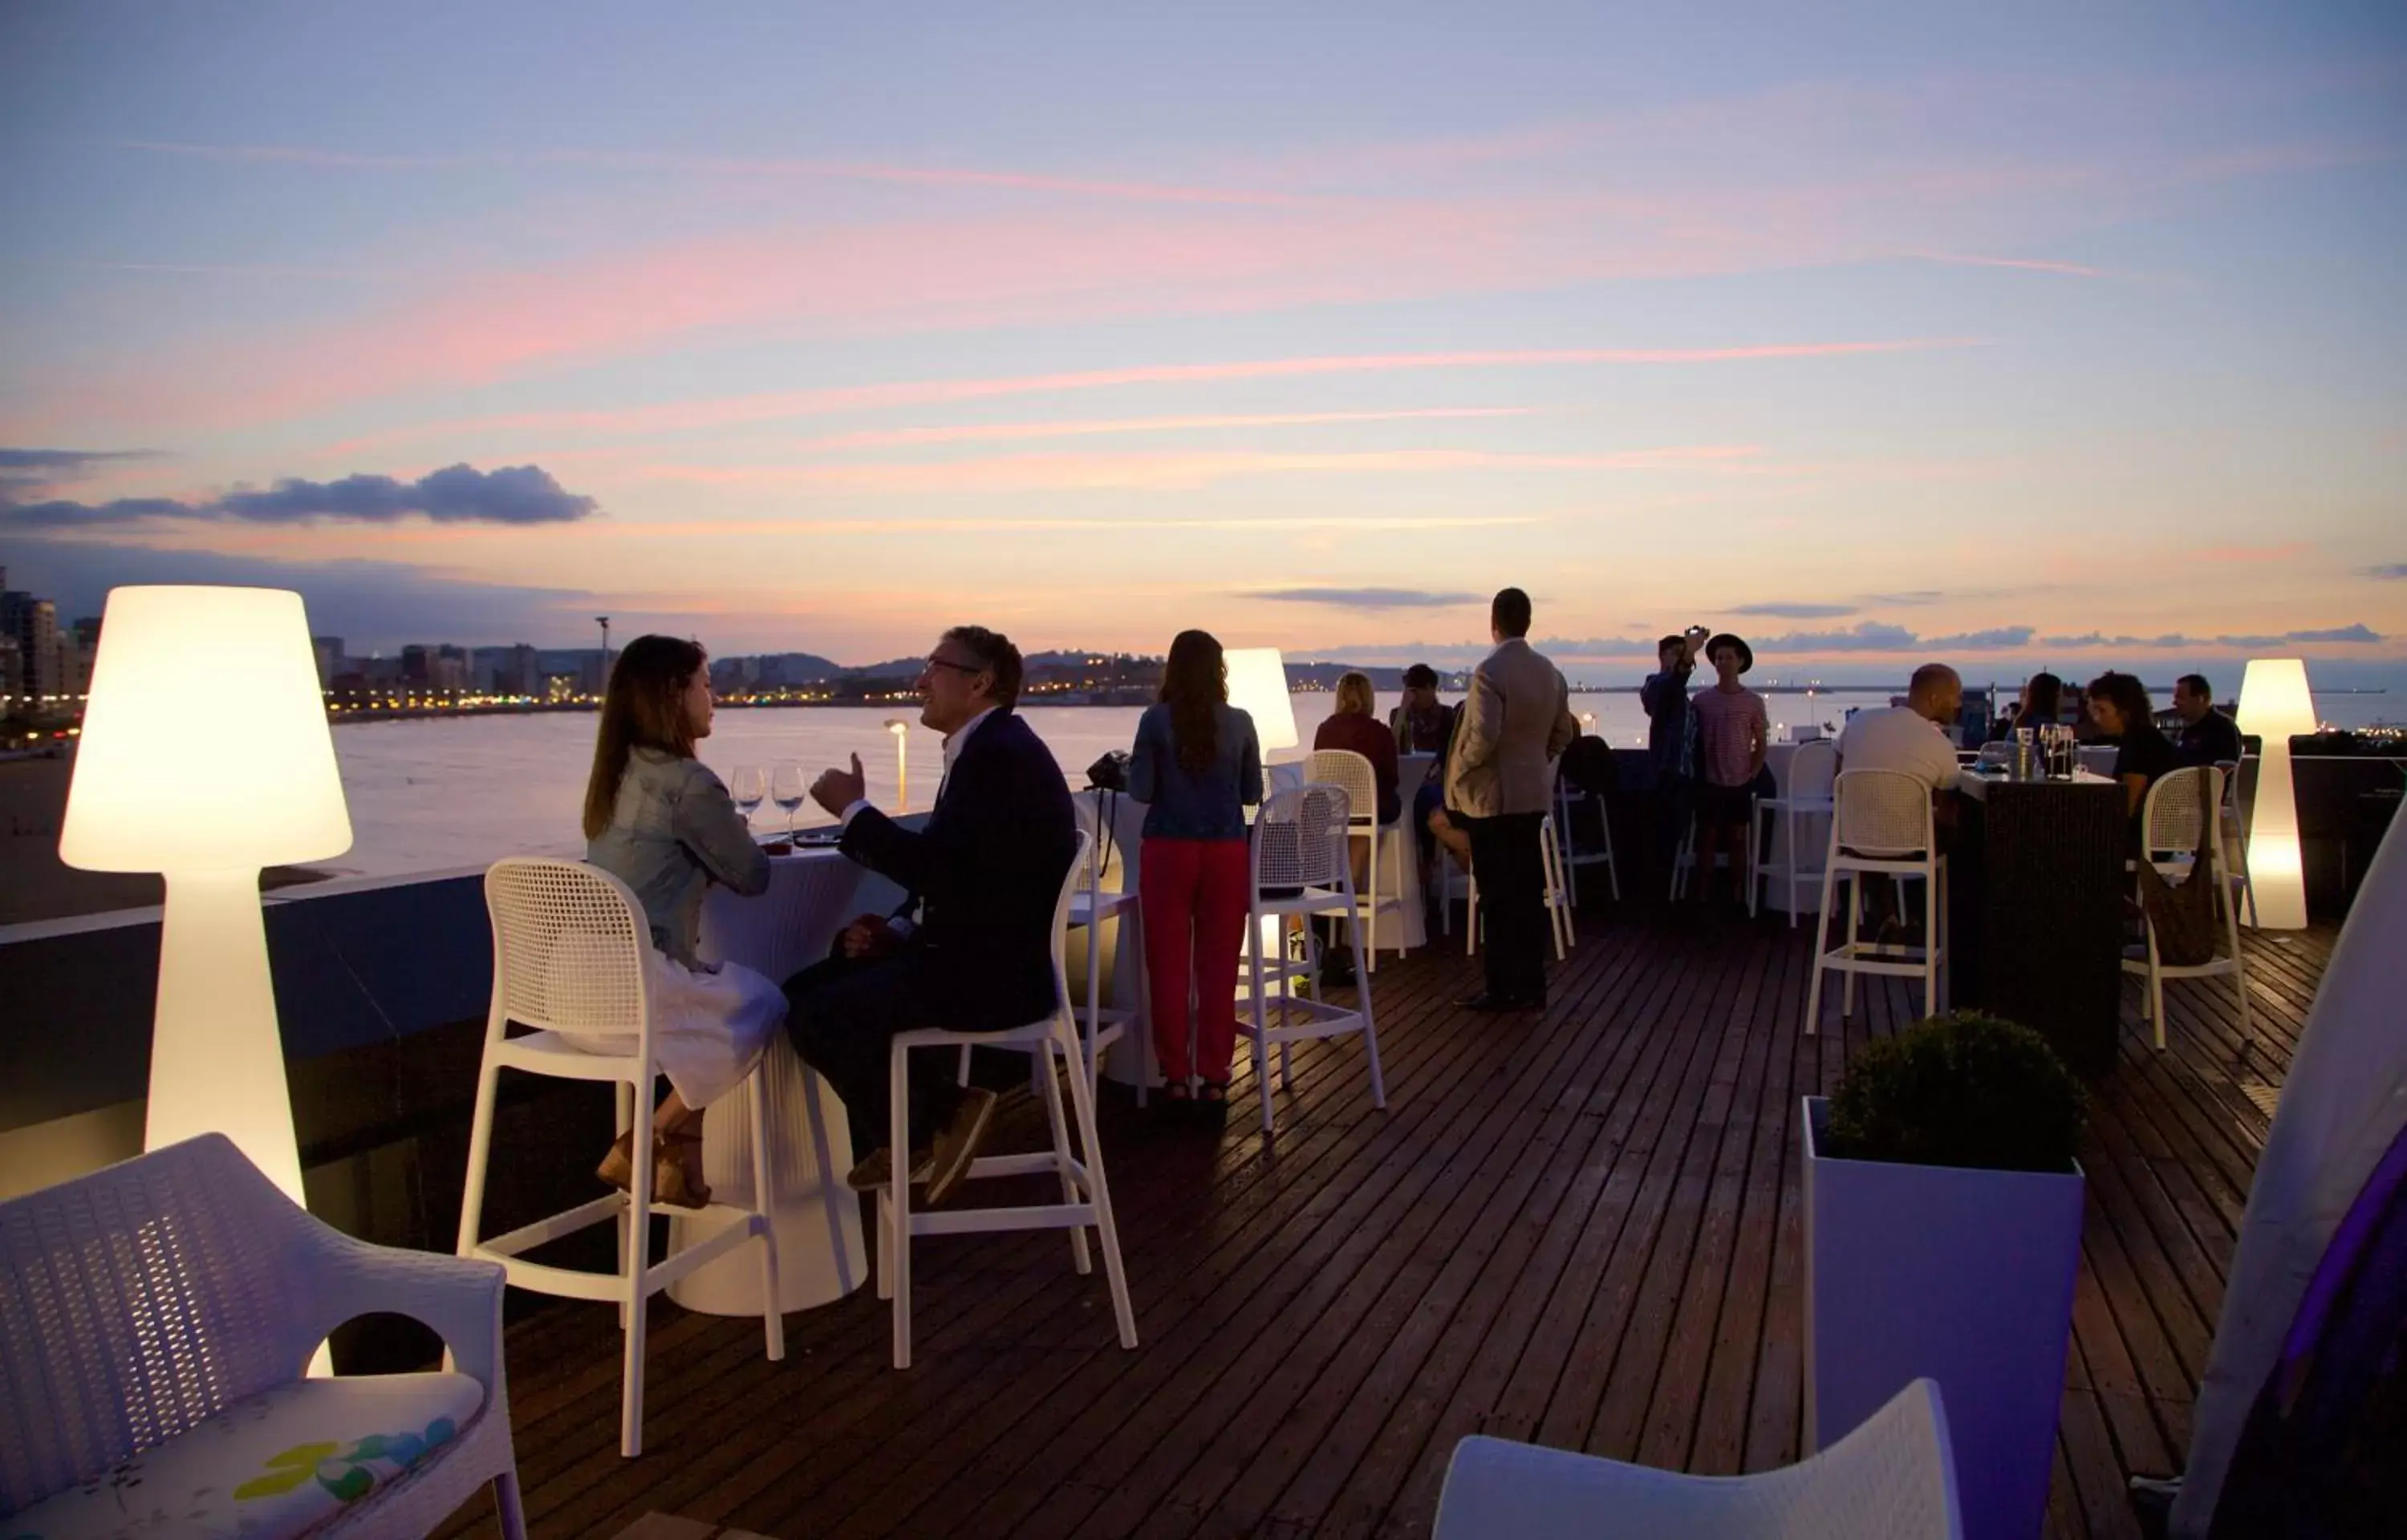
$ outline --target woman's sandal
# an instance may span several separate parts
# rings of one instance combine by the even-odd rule
[[[632,1191],[634,1173],[632,1134],[622,1133],[618,1137],[596,1169],[597,1179],[622,1191]]]
[[[711,1201],[711,1193],[703,1177],[703,1135],[699,1126],[689,1125],[655,1137],[654,1200],[660,1204],[691,1209],[705,1208]]]
[[[1196,1101],[1199,1118],[1215,1126],[1226,1125],[1229,1111],[1228,1081],[1204,1081]]]

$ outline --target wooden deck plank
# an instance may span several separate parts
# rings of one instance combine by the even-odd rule
[[[1105,1144],[1143,1347],[1116,1346],[1100,1277],[1075,1279],[1058,1233],[923,1240],[915,1269],[915,1369],[889,1369],[886,1310],[872,1292],[788,1320],[789,1361],[764,1362],[757,1325],[657,1307],[648,1376],[647,1456],[618,1460],[619,1334],[606,1307],[537,1309],[508,1331],[514,1418],[530,1518],[539,1537],[616,1533],[652,1513],[769,1535],[1424,1535],[1446,1461],[1461,1434],[1487,1431],[1723,1475],[1795,1459],[1802,1398],[1802,1214],[1795,1125],[1801,1097],[1830,1090],[1852,1052],[1920,1013],[1917,983],[1867,980],[1853,1016],[1802,1032],[1812,937],[1778,923],[1640,927],[1589,916],[1542,1019],[1472,1017],[1452,1006],[1477,968],[1445,943],[1374,975],[1391,1107],[1370,1109],[1359,1043],[1318,1044],[1297,1055],[1274,1139],[1260,1136],[1246,1074],[1224,1136],[1164,1135],[1115,1097],[1106,1108]],[[2221,980],[2168,986],[2169,1049],[2159,1052],[2129,1006],[2116,1067],[2093,1088],[2089,1207],[2047,1533],[2067,1536],[2134,1534],[2123,1479],[2178,1462],[2265,1123],[2245,1085],[2280,1083],[2329,949],[2329,932],[2249,937],[2252,1027],[2245,1038]],[[1014,1148],[1041,1141],[1033,1104],[1012,1097],[1000,1138]],[[441,1533],[492,1533],[490,1502],[479,1500]]]

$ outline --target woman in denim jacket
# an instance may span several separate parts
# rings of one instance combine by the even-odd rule
[[[700,907],[713,882],[754,897],[769,886],[770,866],[719,779],[694,757],[694,743],[711,731],[712,701],[705,651],[695,643],[649,634],[634,640],[620,656],[607,684],[583,816],[590,862],[626,882],[645,911],[650,930],[654,1052],[671,1087],[653,1122],[656,1201],[693,1208],[708,1203],[700,1153],[704,1109],[748,1075],[787,1012],[783,994],[772,982],[736,964],[703,965],[696,958]],[[602,1179],[623,1189],[633,1185],[633,1137],[621,1134],[598,1170]]]

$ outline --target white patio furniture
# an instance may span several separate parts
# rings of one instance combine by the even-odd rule
[[[1575,788],[1560,772],[1560,764],[1555,779],[1555,806],[1553,811],[1568,902],[1577,906],[1579,868],[1602,863],[1604,867],[1612,899],[1617,903],[1620,898],[1617,867],[1614,848],[1609,808],[1605,797],[1584,788]],[[1573,807],[1593,801],[1597,809],[1602,843],[1592,849],[1581,849],[1574,836],[1575,827],[1572,813]]]
[[[1121,887],[1107,890],[1102,883],[1118,846],[1094,798],[1079,798],[1075,804],[1079,827],[1085,839],[1067,919],[1069,929],[1086,929],[1086,996],[1083,1013],[1083,1050],[1090,1090],[1098,1085],[1104,1055],[1116,1042],[1132,1041],[1139,1063],[1136,1082],[1136,1104],[1147,1106],[1149,1082],[1149,995],[1144,968],[1144,940],[1139,892],[1125,880],[1130,863],[1121,861]],[[1113,925],[1115,950],[1132,950],[1137,972],[1133,1005],[1125,1009],[1106,1005],[1100,925]]]
[[[2246,926],[2257,929],[2256,899],[2249,875],[2246,831],[2239,799],[2241,765],[2235,761],[2220,761],[2215,766],[2224,776],[2223,796],[2219,810],[2219,825],[2226,882],[2236,890],[2246,904]]]
[[[711,1204],[704,1212],[727,1219],[726,1226],[655,1263],[649,1260],[654,1165],[649,1152],[659,1067],[652,1042],[647,921],[627,884],[599,868],[563,860],[513,857],[489,868],[484,884],[494,945],[493,988],[477,1093],[458,1246],[460,1254],[501,1263],[512,1285],[553,1295],[619,1304],[625,1342],[621,1414],[621,1453],[631,1459],[641,1453],[644,1353],[649,1296],[754,1237],[761,1241],[762,1310],[768,1359],[784,1358],[767,1140],[753,1138],[750,1205]],[[614,1083],[618,1131],[636,1131],[631,1194],[615,1192],[490,1239],[478,1239],[500,1071],[506,1068],[542,1076]],[[605,1222],[618,1225],[619,1266],[604,1274],[528,1261],[521,1253]],[[747,1079],[748,1112],[756,1130],[767,1126],[762,1071],[757,1067]],[[736,1111],[722,1101],[718,1116]],[[510,1037],[512,1025],[532,1029]]]
[[[890,1151],[908,1151],[908,1055],[911,1051],[950,1051],[969,1046],[1020,1051],[1033,1055],[1036,1087],[1046,1108],[1052,1147],[1049,1151],[977,1158],[969,1166],[969,1180],[1050,1173],[1061,1181],[1061,1202],[1051,1205],[912,1211],[911,1189],[919,1178],[878,1187],[879,1296],[891,1301],[892,1363],[898,1370],[911,1366],[911,1241],[919,1236],[1057,1228],[1069,1228],[1074,1266],[1080,1276],[1092,1272],[1086,1229],[1097,1230],[1121,1346],[1133,1350],[1138,1342],[1097,1131],[1093,1083],[1085,1067],[1067,987],[1065,937],[1074,897],[1082,884],[1090,835],[1081,829],[1078,852],[1064,876],[1053,927],[1052,957],[1057,1005],[1046,1019],[1001,1032],[961,1033],[933,1027],[895,1035],[890,1050],[891,1115],[886,1146]],[[1073,1151],[1055,1059],[1066,1067],[1078,1148]]]
[[[0,1205],[0,1511],[5,1533],[56,1536],[141,1533],[413,1538],[430,1533],[490,1481],[505,1536],[525,1540],[502,1354],[502,1271],[491,1264],[377,1246],[345,1236],[297,1208],[221,1134],[207,1134]],[[371,1312],[408,1315],[442,1336],[452,1366],[444,1372],[305,1378],[312,1355],[336,1325]]]
[[[1767,817],[1773,822],[1779,859],[1757,864],[1749,888],[1749,915],[1759,912],[1759,901],[1774,880],[1787,885],[1789,926],[1797,926],[1800,888],[1817,885],[1821,873],[1813,868],[1800,867],[1797,851],[1799,822],[1814,814],[1828,816],[1835,811],[1832,784],[1838,769],[1836,745],[1824,740],[1800,744],[1788,759],[1779,796],[1754,798],[1749,852],[1760,852]]]
[[[1354,891],[1347,846],[1350,803],[1346,791],[1334,785],[1310,784],[1269,797],[1254,823],[1249,842],[1251,866],[1246,936],[1247,984],[1251,1010],[1245,1026],[1251,1047],[1264,1135],[1274,1132],[1270,1048],[1277,1046],[1279,1087],[1289,1087],[1288,1044],[1360,1032],[1364,1036],[1373,1105],[1384,1109],[1385,1096],[1374,1021],[1371,981],[1367,969],[1358,971],[1357,1007],[1349,1010],[1296,993],[1298,978],[1317,978],[1317,944],[1310,940],[1310,919],[1321,915],[1344,918],[1358,957],[1363,954],[1363,917]],[[1289,916],[1304,921],[1305,958],[1300,965],[1287,960],[1283,940]],[[1268,1019],[1274,1004],[1281,1016],[1275,1026]],[[1275,1000],[1267,992],[1275,984],[1280,990]]]
[[[1540,832],[1544,900],[1557,960],[1563,961],[1576,938],[1572,913],[1573,898],[1566,878],[1567,863],[1560,827],[1550,813],[1542,818]],[[1466,956],[1475,954],[1477,940],[1481,933],[1478,886],[1475,869],[1465,876]]]
[[[2143,912],[2144,940],[2141,955],[2123,958],[2123,969],[2144,980],[2144,1019],[2153,1024],[2156,1048],[2167,1048],[2162,981],[2228,976],[2232,980],[2243,1041],[2250,1036],[2252,1024],[2244,957],[2238,936],[2238,897],[2222,867],[2226,848],[2219,821],[2224,799],[2224,772],[2209,766],[2174,770],[2159,778],[2149,789],[2142,809],[2146,858],[2171,882],[2205,881],[2213,886],[2215,911],[2223,923],[2224,952],[2203,963],[2180,967],[2162,961],[2155,924]],[[2194,871],[2195,854],[2201,848],[2201,821],[2208,821],[2203,841],[2209,870]]]
[[[1832,826],[1825,861],[1819,925],[1827,926],[1834,915],[1842,929],[1837,946],[1829,945],[1826,933],[1818,941],[1804,1032],[1817,1034],[1824,974],[1836,970],[1844,975],[1842,1019],[1852,1015],[1858,973],[1922,978],[1926,1015],[1942,1011],[1947,912],[1945,857],[1937,850],[1930,789],[1922,781],[1898,770],[1844,770],[1836,777]],[[1904,883],[1917,880],[1922,885],[1925,927],[1922,946],[1859,939],[1863,915],[1862,877],[1886,874],[1899,882],[1902,919]],[[1844,909],[1834,905],[1836,884],[1844,877],[1849,893]]]
[[[1364,891],[1357,897],[1372,936],[1375,937],[1377,915],[1403,910],[1402,875],[1395,861],[1389,863],[1398,892],[1384,894],[1380,881],[1380,850],[1395,825],[1378,823],[1375,773],[1369,760],[1363,755],[1346,750],[1316,750],[1306,759],[1303,771],[1304,783],[1334,785],[1346,791],[1351,810],[1348,822],[1352,837],[1362,839],[1368,850]],[[1357,949],[1364,971],[1375,970],[1376,946]],[[1400,958],[1406,954],[1401,933],[1396,949]]]
[[[1742,1476],[1698,1476],[1639,1466],[1574,1452],[1474,1435],[1459,1442],[1448,1465],[1433,1529],[1434,1540],[1959,1540],[1963,1531],[1944,1409],[1936,1381],[1918,1378],[1842,1440],[1797,1464]]]

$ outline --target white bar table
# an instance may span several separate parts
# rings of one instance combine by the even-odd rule
[[[782,1029],[769,1045],[763,1064],[776,1213],[781,1312],[832,1304],[861,1285],[869,1274],[858,1197],[843,1181],[852,1161],[845,1107],[819,1077],[801,1063]],[[734,961],[778,983],[825,956],[839,928],[859,912],[890,909],[900,897],[890,883],[874,877],[830,847],[771,857],[771,888],[750,899],[714,885],[703,906],[698,954],[705,962]],[[685,1308],[716,1315],[756,1316],[761,1312],[759,1264],[748,1249],[738,1248],[669,1287],[669,1296]],[[741,1097],[729,1097],[705,1118],[704,1172],[717,1201],[749,1207],[752,1132]],[[694,1244],[732,1221],[671,1211],[673,1250]]]

